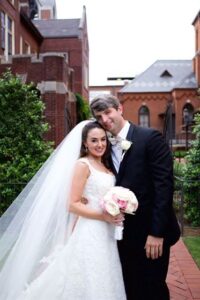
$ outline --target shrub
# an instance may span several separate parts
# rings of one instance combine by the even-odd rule
[[[184,180],[185,202],[185,213],[188,220],[193,226],[199,226],[200,224],[200,114],[196,114],[195,119],[194,117],[195,124],[193,129],[193,133],[195,133],[196,137],[196,138],[192,143],[190,150],[189,149],[188,154],[186,157],[187,162],[186,167],[186,169],[184,173]]]
[[[29,181],[47,158],[52,151],[52,143],[43,140],[43,134],[48,131],[49,127],[47,123],[44,121],[43,112],[45,107],[43,102],[40,98],[39,92],[33,84],[24,84],[21,79],[13,75],[9,70],[4,73],[0,79],[0,214],[10,205],[13,200],[22,189],[25,184]]]

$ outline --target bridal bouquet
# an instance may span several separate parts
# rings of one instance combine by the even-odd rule
[[[130,214],[134,214],[138,207],[138,203],[137,199],[135,195],[132,191],[127,188],[126,188],[119,186],[114,186],[105,194],[102,200],[102,206],[104,210],[113,216],[117,215],[121,212]],[[115,237],[117,240],[121,240],[123,236],[123,225],[121,226],[117,226],[115,230]]]

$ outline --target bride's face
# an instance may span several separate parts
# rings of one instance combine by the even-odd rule
[[[99,128],[92,128],[88,133],[85,144],[88,150],[88,154],[95,157],[102,157],[106,150],[107,145],[107,141],[106,134],[104,130]]]

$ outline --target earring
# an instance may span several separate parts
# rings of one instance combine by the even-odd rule
[[[85,152],[88,153],[88,148],[89,147],[85,146]]]

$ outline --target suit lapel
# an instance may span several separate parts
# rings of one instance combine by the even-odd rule
[[[130,141],[134,140],[133,139],[133,135],[134,129],[135,128],[134,124],[130,123],[130,125],[128,133],[126,139]]]
[[[123,173],[126,163],[127,159],[130,153],[133,146],[132,144],[131,146],[126,152],[124,155],[123,159],[120,165],[119,172],[117,174],[117,181],[121,176],[122,178],[124,171]],[[133,140],[134,142],[134,127],[135,127],[131,122],[130,125],[128,133],[126,139],[132,142]]]

